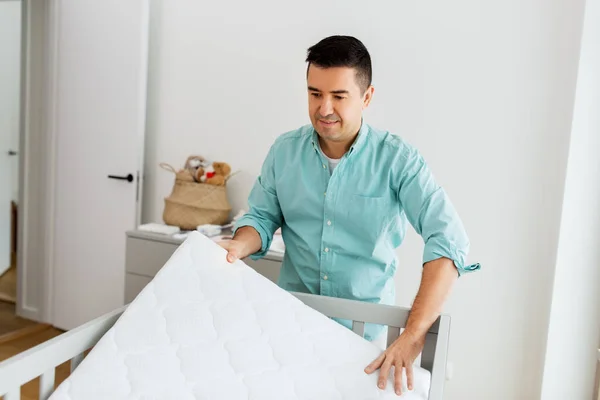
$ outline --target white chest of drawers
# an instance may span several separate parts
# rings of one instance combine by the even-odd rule
[[[160,270],[183,241],[166,235],[134,230],[127,232],[125,275],[125,303],[129,304],[153,278],[156,274]],[[265,257],[257,261],[245,259],[243,261],[274,282],[277,282],[283,256],[276,253],[268,253]]]

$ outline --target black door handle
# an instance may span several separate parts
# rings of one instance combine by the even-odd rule
[[[131,182],[135,179],[134,178],[132,174],[128,174],[127,176],[120,176],[110,175],[107,177],[111,179],[124,180],[128,180],[126,181]]]
[[[15,156],[19,153],[13,150],[9,150],[8,153],[9,156]]]

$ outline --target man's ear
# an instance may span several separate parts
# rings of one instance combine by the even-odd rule
[[[372,99],[374,92],[374,87],[371,85],[370,85],[365,92],[363,96],[363,109],[366,109],[369,105]]]

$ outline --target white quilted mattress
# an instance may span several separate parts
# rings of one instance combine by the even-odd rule
[[[55,400],[135,399],[188,400],[196,399],[233,400],[241,399],[264,400],[352,400],[387,399],[426,400],[429,387],[429,371],[415,367],[415,388],[399,397],[393,393],[393,382],[391,376],[385,392],[376,387],[378,372],[368,376],[363,369],[380,354],[380,349],[341,325],[312,309],[240,261],[232,265],[226,262],[224,250],[211,240],[198,233],[193,233],[131,304],[117,322],[98,343],[71,376],[60,385],[50,399]]]

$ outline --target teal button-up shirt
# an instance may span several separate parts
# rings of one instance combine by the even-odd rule
[[[264,256],[270,247],[274,232],[281,226],[285,249],[278,285],[286,290],[386,304],[395,304],[394,275],[397,269],[396,248],[403,242],[409,222],[425,242],[423,263],[442,257],[453,260],[459,274],[479,269],[479,264],[467,265],[466,258],[469,248],[469,241],[461,220],[443,189],[435,181],[426,163],[417,150],[395,135],[377,130],[363,122],[356,140],[331,174],[326,158],[320,148],[317,135],[311,124],[279,136],[271,147],[248,199],[249,212],[237,221],[234,231],[243,226],[252,226],[259,232],[262,242],[262,249],[250,257],[255,260]],[[382,326],[367,324],[365,328],[365,338],[373,341],[381,332]],[[348,327],[352,326],[350,321],[336,320]]]

